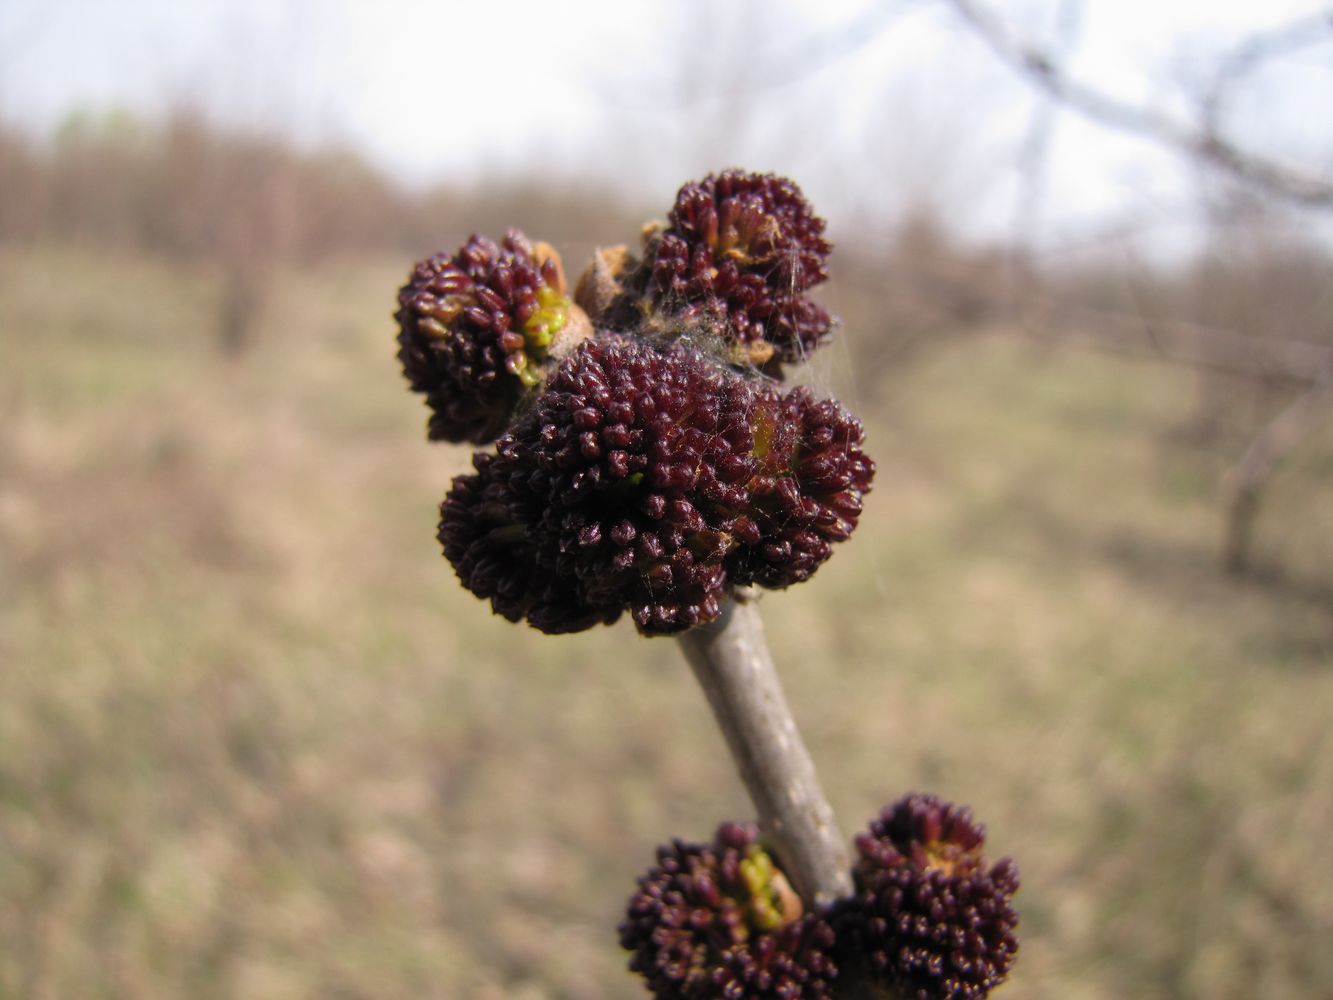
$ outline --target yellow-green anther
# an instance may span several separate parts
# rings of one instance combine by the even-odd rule
[[[753,897],[761,895],[765,888],[765,878],[758,863],[752,858],[747,858],[739,863],[739,871],[747,892]]]
[[[741,861],[739,869],[749,897],[745,904],[751,926],[759,930],[772,930],[784,924],[784,917],[770,885],[772,865],[765,853]]]
[[[774,881],[782,879],[770,855],[757,845],[752,845],[748,848],[746,857],[740,861],[738,868],[747,898],[742,901],[752,927],[759,930],[771,930],[789,923],[794,918],[785,911],[783,896]]]
[[[555,335],[564,327],[569,315],[570,300],[554,288],[549,286],[542,286],[536,291],[537,308],[523,325],[522,332],[528,346],[532,349],[544,349],[548,347]]]
[[[770,883],[775,869],[770,856],[757,845],[751,845],[747,852],[747,856],[739,863],[739,870],[743,881],[751,896],[767,895],[770,890]]]
[[[541,380],[541,369],[526,352],[519,350],[508,355],[504,363],[506,370],[519,379],[526,388],[534,388]]]
[[[783,915],[773,903],[764,897],[755,897],[751,903],[751,917],[754,925],[758,930],[769,931],[783,925],[784,921]]]
[[[535,368],[531,363],[526,363],[515,373],[526,388],[535,388],[541,382],[541,376],[539,370]]]

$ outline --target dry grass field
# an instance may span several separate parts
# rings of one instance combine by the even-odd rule
[[[673,642],[639,639],[629,625],[554,639],[505,623],[460,589],[433,542],[435,506],[467,452],[424,442],[424,408],[405,391],[393,357],[391,303],[408,261],[352,261],[281,273],[253,350],[231,359],[216,350],[218,282],[193,266],[51,247],[0,253],[0,1000],[420,1000],[442,998],[598,1000],[642,995],[616,945],[617,913],[660,839],[707,836],[718,821],[749,814],[721,740]],[[1333,989],[1333,429],[1301,451],[1277,481],[1259,524],[1256,575],[1237,579],[1218,572],[1218,482],[1227,458],[1179,433],[1194,405],[1197,377],[1177,369],[1042,348],[998,330],[928,351],[864,413],[880,472],[859,533],[812,581],[762,604],[785,684],[848,836],[885,803],[914,788],[970,803],[1022,872],[1023,951],[1006,1000],[1319,998]],[[846,386],[869,328],[853,326],[816,374],[824,385]]]

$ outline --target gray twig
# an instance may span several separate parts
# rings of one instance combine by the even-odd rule
[[[754,603],[729,601],[716,621],[682,634],[679,642],[708,699],[759,816],[760,827],[773,845],[783,868],[806,903],[827,904],[852,892],[847,849],[784,695],[764,637],[761,618]]]

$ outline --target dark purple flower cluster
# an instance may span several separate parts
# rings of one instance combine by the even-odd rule
[[[911,1000],[980,1000],[1006,978],[1019,947],[1015,933],[1018,919],[1010,901],[1018,886],[1017,868],[1007,857],[988,867],[982,855],[984,828],[974,823],[969,812],[930,796],[911,795],[886,809],[855,842],[859,857],[853,871],[857,890],[839,925],[840,948],[854,948],[878,980]]]
[[[806,387],[799,387],[784,395],[769,394],[770,404],[757,414],[755,451],[759,468],[750,482],[749,516],[758,530],[754,543],[738,551],[730,569],[735,580],[778,590],[806,579],[831,555],[831,544],[847,539],[858,522],[864,494],[869,491],[875,469],[873,461],[861,450],[862,426],[836,401],[816,398]]]
[[[620,929],[621,946],[632,952],[629,968],[643,976],[653,996],[661,998],[762,997],[804,998],[826,996],[841,973],[844,986],[872,985],[904,1000],[981,1000],[1007,977],[1017,951],[1017,917],[1010,902],[1019,885],[1016,868],[1008,858],[988,866],[982,855],[984,831],[965,810],[930,796],[909,795],[884,811],[856,841],[855,894],[813,914],[803,914],[800,901],[770,856],[759,848],[754,827],[723,823],[710,846],[679,842],[658,848],[658,864],[640,879]]]
[[[523,392],[541,382],[541,364],[557,334],[568,322],[571,306],[554,256],[539,255],[521,231],[511,229],[500,245],[475,234],[455,255],[437,254],[418,263],[398,296],[399,360],[413,390],[423,394],[432,411],[427,433],[432,440],[483,443],[494,440],[510,421]]]
[[[611,309],[612,322],[700,325],[718,330],[726,340],[740,344],[747,359],[760,366],[774,357],[783,362],[800,362],[829,335],[833,322],[827,311],[804,293],[827,278],[825,263],[831,245],[822,237],[826,222],[815,214],[795,183],[776,175],[729,170],[683,186],[669,215],[667,229],[646,233],[643,260],[624,280],[624,292]]]
[[[641,878],[619,929],[621,946],[632,952],[629,967],[643,976],[652,995],[660,1000],[709,1000],[713,998],[752,998],[756,1000],[826,1000],[838,973],[831,956],[835,934],[823,914],[802,912],[800,901],[769,854],[759,845],[754,827],[723,823],[709,846],[678,841],[658,849],[657,865]]]
[[[457,478],[441,509],[440,539],[463,584],[510,620],[524,619],[544,632],[575,632],[629,611],[643,634],[673,634],[716,618],[728,588],[754,584],[777,589],[805,579],[855,527],[875,466],[861,449],[862,426],[837,403],[818,400],[803,388],[784,394],[767,380],[748,378],[681,342],[661,350],[640,341],[608,336],[586,342],[562,363],[534,404],[498,442],[496,453],[476,455],[473,474]]]

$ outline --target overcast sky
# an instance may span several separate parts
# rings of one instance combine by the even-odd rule
[[[187,101],[224,117],[279,129],[302,141],[353,144],[395,175],[414,183],[544,169],[662,193],[665,204],[681,180],[729,163],[788,172],[831,214],[892,211],[921,197],[935,200],[962,228],[996,234],[1010,224],[1021,195],[1019,156],[1041,104],[964,31],[944,4],[893,0],[565,0],[489,0],[483,3],[412,0],[3,0],[0,4],[0,113],[33,129],[49,130],[73,113],[120,107],[150,115]],[[1074,73],[1121,97],[1171,109],[1201,83],[1215,57],[1244,34],[1327,6],[1301,0],[997,0],[994,5],[1032,38],[1062,41]],[[1124,219],[1167,228],[1195,211],[1192,173],[1170,155],[1061,113],[1053,121],[1040,213],[1041,231],[1063,239]],[[1333,167],[1333,46],[1323,45],[1282,60],[1251,80],[1232,114],[1238,133],[1318,170]]]

